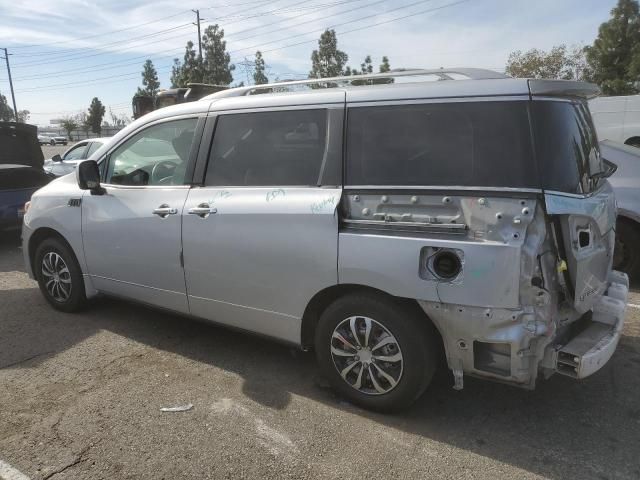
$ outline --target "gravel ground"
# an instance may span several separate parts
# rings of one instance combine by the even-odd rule
[[[640,310],[630,307],[623,339],[610,363],[594,376],[580,383],[560,375],[541,382],[534,393],[512,387],[466,378],[464,391],[452,391],[448,375],[442,374],[416,406],[403,414],[386,416],[367,412],[337,399],[317,373],[313,356],[261,339],[109,298],[95,301],[81,314],[65,314],[52,310],[24,271],[17,237],[4,235],[0,246],[0,459],[34,479],[138,479],[271,478],[534,479],[640,479]],[[180,413],[162,413],[160,407],[193,403],[193,410]],[[634,293],[630,302],[640,305],[640,294]]]

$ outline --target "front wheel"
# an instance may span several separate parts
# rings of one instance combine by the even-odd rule
[[[81,270],[75,257],[66,244],[55,238],[47,238],[36,249],[33,268],[41,291],[49,303],[56,309],[67,312],[73,312],[78,310],[84,305],[86,298],[83,279]]]
[[[366,293],[345,296],[337,300],[327,308],[321,316],[316,332],[315,346],[318,362],[323,373],[339,393],[354,403],[369,409],[381,411],[399,410],[408,407],[422,394],[430,382],[436,366],[435,332],[425,315],[392,298]]]

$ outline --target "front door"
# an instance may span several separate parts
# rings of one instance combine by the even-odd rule
[[[181,261],[181,214],[189,189],[185,178],[188,164],[193,153],[197,118],[187,118],[154,124],[135,134],[121,144],[106,157],[104,167],[104,195],[85,195],[82,200],[82,219],[83,239],[88,272],[98,290],[181,312],[188,312],[184,277]]]
[[[340,199],[341,146],[343,108],[342,104],[330,108],[312,106],[290,110],[222,114],[218,116],[203,187],[191,189],[183,214],[183,239],[185,274],[191,314],[294,343],[301,342],[300,320],[310,299],[323,288],[337,284],[337,249],[338,221],[336,209]]]

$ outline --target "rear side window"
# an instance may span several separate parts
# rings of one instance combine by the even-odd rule
[[[318,185],[327,148],[327,110],[288,110],[282,111],[220,115],[217,122],[205,180],[207,186],[301,186]]]
[[[600,154],[595,132],[590,114],[585,104],[579,103],[552,101],[534,101],[532,109],[535,129],[536,148],[544,189],[573,193],[588,193],[591,189],[591,175],[601,171]]]
[[[396,106],[353,107],[348,110],[346,185],[443,186],[471,186],[539,188],[532,150],[527,105],[527,101],[500,101],[493,102],[432,103]]]

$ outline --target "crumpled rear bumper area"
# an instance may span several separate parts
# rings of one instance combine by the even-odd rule
[[[629,281],[626,274],[616,271],[612,271],[609,277],[609,287],[589,314],[590,318],[583,323],[583,327],[563,345],[555,345],[556,353],[556,372],[565,375],[580,379],[587,377],[598,371],[609,361],[617,346],[622,333],[629,289]]]

